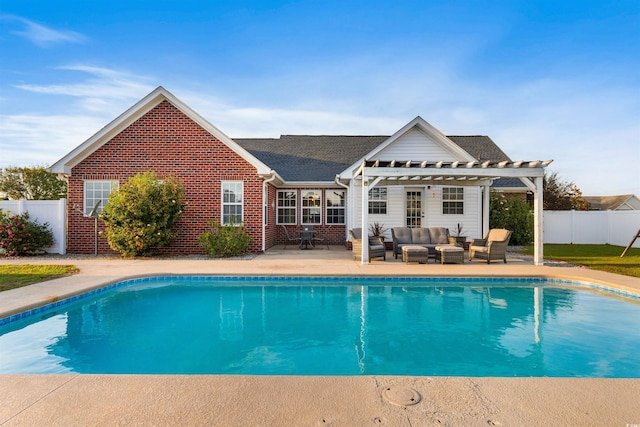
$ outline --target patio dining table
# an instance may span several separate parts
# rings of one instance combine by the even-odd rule
[[[314,231],[312,230],[301,230],[300,233],[300,240],[299,249],[303,249],[307,250],[315,248],[314,241],[313,243],[314,235]]]

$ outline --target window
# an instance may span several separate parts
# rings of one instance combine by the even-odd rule
[[[243,182],[222,182],[222,225],[241,225],[243,221]]]
[[[387,214],[387,188],[383,187],[373,187],[369,192],[369,214]]]
[[[313,191],[306,191],[302,193],[302,224],[321,224],[321,196],[319,192]]]
[[[100,202],[96,213],[101,213],[108,201],[110,193],[115,189],[117,189],[119,184],[117,180],[84,180],[84,207],[83,211],[85,215],[89,215],[95,207],[97,202]]]
[[[457,214],[462,215],[464,212],[464,189],[457,187],[445,187],[442,189],[443,209],[443,214]]]
[[[282,190],[277,192],[277,224],[296,224],[296,191],[284,191]]]
[[[326,224],[345,224],[345,198],[346,192],[341,190],[326,190]]]

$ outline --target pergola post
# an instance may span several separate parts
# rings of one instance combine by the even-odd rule
[[[361,264],[365,265],[369,263],[369,256],[368,233],[368,215],[369,187],[368,178],[363,172],[362,177],[362,198],[361,221],[362,232],[361,237],[362,239]]]
[[[543,176],[537,176],[535,179],[534,204],[534,265],[544,265],[543,252],[544,243],[543,242]]]
[[[483,211],[482,216],[482,237],[486,236],[489,230],[490,200],[490,185],[486,185],[481,188],[483,188],[483,192],[482,197],[483,197],[482,208]]]

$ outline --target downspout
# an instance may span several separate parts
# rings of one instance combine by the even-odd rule
[[[271,177],[263,181],[263,194],[262,201],[263,199],[262,220],[262,252],[264,253],[266,250],[266,245],[265,241],[266,233],[266,227],[268,220],[268,205],[267,184],[275,180],[276,176],[275,172],[272,170],[269,171]]]
[[[350,204],[346,203],[348,199],[346,197],[345,202],[345,242],[348,238],[348,231],[349,227],[348,220],[349,217],[346,210],[348,205]],[[340,182],[340,175],[338,174],[337,173],[334,179],[334,182],[345,189],[347,195],[351,194],[350,193],[349,190],[349,186]]]

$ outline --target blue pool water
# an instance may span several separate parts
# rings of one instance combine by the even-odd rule
[[[0,321],[0,373],[119,373],[208,374],[526,376],[599,377],[640,377],[640,299],[565,282],[517,279],[352,278],[159,277],[133,280]]]

